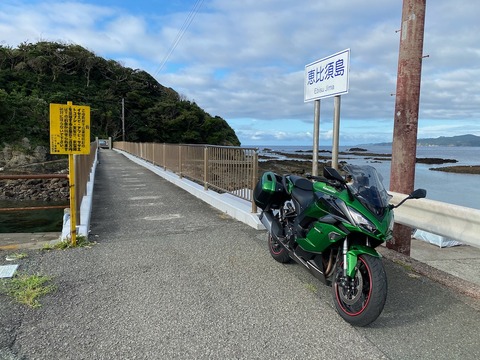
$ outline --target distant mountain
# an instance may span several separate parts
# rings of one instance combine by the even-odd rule
[[[457,146],[476,147],[480,147],[480,136],[470,134],[462,135],[449,137],[427,138],[417,140],[417,146],[450,146],[454,147]],[[381,143],[369,144],[372,145],[386,146],[390,146],[393,144],[390,142],[388,143]]]
[[[417,145],[422,146],[463,146],[480,147],[480,136],[470,134],[465,135],[456,136],[448,137],[431,138],[421,139],[417,139]]]

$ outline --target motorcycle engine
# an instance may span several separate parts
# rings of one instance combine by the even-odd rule
[[[296,216],[295,208],[294,207],[292,202],[291,201],[287,201],[284,205],[282,210],[282,225],[283,223],[285,237],[288,242],[293,241],[294,241],[294,225],[293,223]]]

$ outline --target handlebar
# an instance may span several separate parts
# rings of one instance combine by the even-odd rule
[[[310,174],[306,174],[306,178],[310,180],[313,180],[327,183],[328,182],[330,181],[326,178],[322,176],[315,176]]]
[[[306,174],[306,178],[310,180],[313,180],[326,183],[334,187],[339,188],[343,185],[338,181],[333,179],[327,179],[326,177],[322,176],[315,176],[310,174]]]

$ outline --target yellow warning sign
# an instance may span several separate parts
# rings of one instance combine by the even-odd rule
[[[67,102],[67,104],[50,104],[50,154],[90,154],[90,106],[82,106],[72,105],[72,102]]]

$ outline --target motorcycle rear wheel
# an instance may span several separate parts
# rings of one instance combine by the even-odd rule
[[[287,250],[285,248],[281,243],[272,236],[270,232],[268,232],[267,235],[268,245],[269,251],[272,257],[277,261],[281,263],[286,263],[290,261],[290,257]]]
[[[387,291],[387,279],[385,270],[381,259],[369,255],[363,254],[358,257],[358,260],[353,281],[351,282],[351,286],[342,286],[339,280],[343,273],[343,261],[338,262],[335,274],[335,279],[332,285],[333,298],[335,305],[337,311],[342,318],[354,326],[365,326],[376,320],[383,310],[386,301]]]

